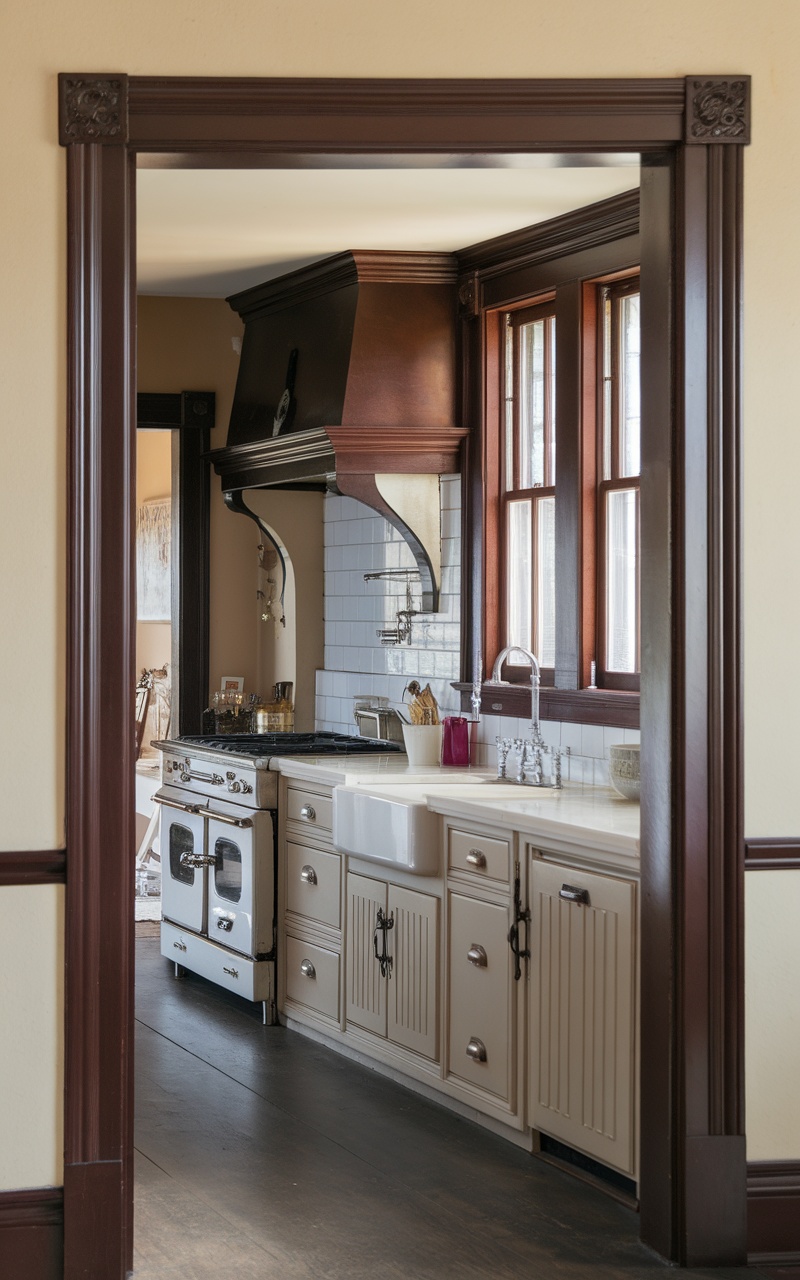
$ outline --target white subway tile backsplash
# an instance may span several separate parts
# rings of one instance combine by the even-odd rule
[[[581,729],[581,755],[600,759],[604,757],[604,731],[602,726],[594,725],[583,725]]]

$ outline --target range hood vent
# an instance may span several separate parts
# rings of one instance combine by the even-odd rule
[[[456,425],[456,260],[448,253],[347,251],[227,299],[245,323],[242,351],[226,447],[210,455],[226,495],[239,493],[235,508],[242,511],[241,490],[256,487],[323,489],[353,496],[380,512],[402,532],[413,551],[423,579],[423,608],[438,608],[440,569],[438,475],[460,470],[461,444],[467,432]]]

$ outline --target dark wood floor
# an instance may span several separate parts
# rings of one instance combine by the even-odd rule
[[[262,1027],[259,1009],[193,976],[177,983],[154,938],[137,940],[136,1170],[135,1280],[521,1280],[654,1280],[668,1269],[638,1243],[637,1216],[625,1206],[435,1105],[285,1029]],[[754,1270],[682,1271],[686,1277],[755,1280]]]

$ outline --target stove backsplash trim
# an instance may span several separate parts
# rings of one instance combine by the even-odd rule
[[[363,574],[405,568],[416,570],[413,555],[399,533],[372,510],[352,498],[327,494],[324,506],[324,669],[317,672],[315,729],[356,735],[352,700],[359,695],[383,695],[399,706],[408,679],[414,678],[429,682],[443,714],[461,714],[459,694],[450,686],[459,676],[461,600],[461,503],[460,476],[448,475],[440,479],[442,518],[442,584],[439,613],[420,614],[412,619],[411,644],[383,646],[375,632],[396,625],[398,611],[406,608],[405,582],[401,577],[365,582]],[[607,751],[612,743],[640,741],[639,730],[543,721],[544,739],[555,746],[571,748],[567,777],[596,785],[609,785]],[[527,736],[530,721],[485,715],[481,717],[476,764],[492,768],[496,762],[495,736]],[[412,579],[413,608],[419,608],[421,587],[418,579]]]

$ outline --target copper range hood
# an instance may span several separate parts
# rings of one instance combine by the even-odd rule
[[[461,470],[461,447],[467,431],[456,424],[456,259],[448,253],[348,251],[232,296],[228,301],[244,322],[241,358],[226,446],[211,455],[229,507],[250,515],[241,491],[252,488],[322,489],[355,497],[380,513],[400,530],[413,551],[422,579],[424,611],[438,609],[441,570],[439,475]]]

